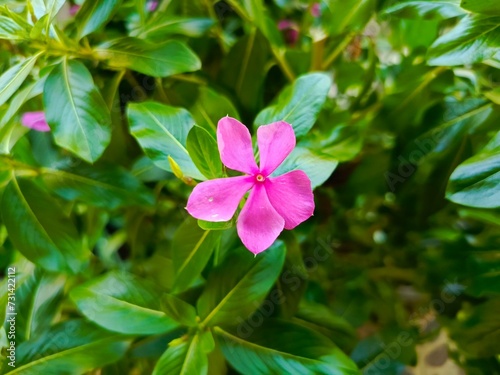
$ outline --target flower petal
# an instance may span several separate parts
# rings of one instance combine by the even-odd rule
[[[225,117],[218,121],[217,134],[217,141],[221,159],[224,165],[231,169],[250,174],[258,172],[258,170],[253,153],[251,136],[247,127],[237,120],[230,117]]]
[[[46,121],[45,116],[43,111],[37,111],[35,112],[27,112],[22,115],[21,120],[21,124],[26,127],[42,132],[46,132],[50,131],[50,128]]]
[[[252,177],[244,176],[216,179],[203,182],[196,185],[189,198],[186,208],[190,215],[198,219],[214,222],[228,221],[232,218],[241,200],[245,194],[252,186],[254,182]]]
[[[265,183],[267,194],[271,203],[275,209],[285,220],[285,229],[292,229],[313,215],[315,205],[314,198],[311,186],[311,182],[307,175],[302,170],[295,170],[274,178],[268,178]]]
[[[282,121],[278,121],[268,125],[260,126],[257,131],[257,135],[260,157],[260,171],[266,176],[270,175],[284,160],[288,156],[295,146],[296,142],[296,138],[292,126],[286,122]]]
[[[254,254],[260,253],[268,248],[272,245],[283,229],[284,225],[284,219],[278,214],[269,201],[264,184],[256,184],[252,190],[246,203],[239,216],[237,223],[237,232],[244,245]]]

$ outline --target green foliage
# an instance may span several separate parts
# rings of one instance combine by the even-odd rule
[[[435,373],[500,374],[500,239],[500,3],[496,0],[320,0],[135,1],[131,0],[22,0],[0,2],[0,354],[1,374],[158,374],[381,374],[428,373],[433,344],[447,351],[442,368],[431,366]],[[292,123],[297,145],[270,178],[298,169],[307,173],[315,194],[315,215],[295,229],[284,231],[269,249],[255,256],[241,246],[237,224],[245,196],[230,221],[211,222],[190,218],[184,207],[194,187],[204,181],[240,175],[222,164],[217,142],[217,122],[228,115],[247,125],[255,145],[258,126],[278,121]],[[37,132],[24,114],[42,111],[51,131]]]

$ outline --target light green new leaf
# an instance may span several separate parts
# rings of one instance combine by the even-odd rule
[[[476,63],[492,58],[499,51],[500,45],[500,16],[467,15],[449,32],[445,34],[436,40],[428,51],[428,62],[431,65],[446,66],[452,66]]]
[[[33,68],[35,64],[37,59],[41,53],[35,55],[13,66],[2,74],[0,77],[0,105],[4,104],[16,91],[22,84]]]
[[[174,341],[159,359],[153,371],[153,375],[162,375],[166,374],[173,375],[206,375],[208,372],[208,360],[202,345],[200,334],[198,332],[194,337],[181,341]]]
[[[15,40],[23,40],[29,38],[29,32],[24,28],[12,19],[8,17],[0,15],[0,39]]]
[[[43,16],[47,15],[47,22],[51,23],[50,22],[57,14],[66,1],[64,0],[31,0],[31,4],[33,8],[34,13],[37,19],[41,19]]]
[[[205,289],[199,299],[197,305],[199,314],[204,324],[208,326],[221,325],[235,325],[246,319],[254,312],[270,290],[280,273],[284,263],[286,248],[281,241],[277,241],[272,247],[255,257],[245,249],[239,248],[232,253],[215,269],[210,274]]]
[[[191,18],[177,17],[167,13],[156,13],[145,25],[131,33],[132,36],[136,36],[142,39],[159,40],[165,40],[165,37],[169,35],[176,34],[184,35],[190,37],[199,37],[206,33],[214,23],[214,20],[207,18]]]
[[[282,320],[267,318],[261,326],[253,327],[244,322],[235,329],[228,330],[217,327],[214,328],[214,333],[226,358],[232,366],[242,374],[251,375],[258,373],[275,374],[326,375],[357,375],[361,374],[352,360],[332,343],[329,339],[316,332],[299,325]]]
[[[82,374],[118,360],[124,355],[130,343],[129,338],[106,331],[87,322],[80,320],[68,320],[53,327],[47,332],[38,336],[33,340],[25,342],[18,346],[16,352],[17,358],[16,367],[7,372],[10,375],[25,375],[60,374],[62,368],[66,374]]]
[[[220,231],[215,231],[203,230],[198,226],[197,221],[189,217],[181,225],[177,230],[174,235],[172,246],[172,259],[176,275],[173,287],[173,291],[180,292],[186,290],[197,278],[206,265],[221,235]]]
[[[453,202],[467,206],[485,208],[500,208],[500,141],[500,132],[497,137],[493,139],[492,146],[489,145],[479,153],[468,159],[457,167],[451,176],[448,184],[446,197]]]
[[[479,13],[487,15],[500,15],[500,3],[496,0],[462,0],[460,4],[462,8],[466,9],[475,13]]]
[[[124,272],[112,271],[99,278],[93,279],[73,289],[70,293],[70,298],[86,318],[99,325],[109,330],[126,334],[144,335],[165,333],[174,329],[179,325],[160,310],[160,293],[154,284],[130,274]]]
[[[293,170],[301,170],[305,172],[311,181],[313,189],[322,184],[329,178],[339,163],[339,161],[333,156],[314,151],[305,147],[297,146],[273,174],[274,176],[278,176]]]
[[[145,102],[141,103],[133,103],[129,104],[127,112],[132,135],[136,138],[147,156],[159,167],[168,171],[172,171],[168,158],[169,155],[180,167],[185,175],[200,180],[206,179],[201,172],[197,169],[190,156],[186,148],[186,141],[189,132],[194,125],[194,121],[189,112],[182,108],[177,108],[154,102]]]
[[[192,72],[201,69],[201,62],[195,53],[184,43],[177,41],[170,41],[160,44],[147,42],[138,38],[126,37],[105,43],[94,49],[97,56],[106,60],[111,67],[118,68],[127,68],[148,75],[155,77],[166,77],[181,73]]]
[[[209,179],[212,179],[222,177],[223,170],[216,141],[208,131],[203,128],[195,125],[190,131],[187,138],[186,147],[194,163],[203,175]]]
[[[111,17],[114,12],[120,4],[122,0],[102,0],[98,1],[90,0],[86,0],[78,12],[76,19],[78,23],[77,30],[78,37],[81,38],[97,30],[105,24]]]
[[[65,59],[52,70],[45,82],[43,95],[46,119],[54,135],[55,141],[60,147],[71,151],[84,160],[91,163],[95,161],[101,156],[111,139],[111,117],[108,109],[98,89],[94,84],[91,74],[83,64],[77,61]]]
[[[16,248],[29,260],[50,271],[63,271],[78,272],[86,262],[90,254],[83,246],[82,241],[73,222],[64,213],[58,202],[41,189],[34,183],[29,180],[13,178],[4,191],[1,206],[2,217],[10,238]]]
[[[257,116],[254,122],[254,127],[256,127],[278,121],[285,121],[291,124],[295,132],[296,137],[300,137],[306,134],[312,128],[323,105],[327,97],[328,92],[331,86],[331,80],[329,76],[323,73],[311,73],[299,77],[293,84],[282,91],[275,104],[261,111]]]
[[[119,207],[137,205],[154,205],[154,197],[150,191],[143,186],[137,178],[124,169],[116,166],[98,167],[92,167],[85,165],[79,165],[78,167],[64,170],[48,169],[43,169],[43,178],[50,190],[67,200],[77,200],[82,201],[88,204],[112,210]]]
[[[460,0],[442,0],[438,1],[432,0],[410,0],[396,3],[385,10],[384,13],[391,14],[404,18],[414,18],[433,19],[438,17],[442,19],[446,19],[462,15],[467,13],[460,7]]]

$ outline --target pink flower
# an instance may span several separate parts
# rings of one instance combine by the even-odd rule
[[[69,10],[70,15],[72,16],[76,15],[76,12],[77,14],[80,8],[80,6],[76,4],[74,5],[72,5]]]
[[[233,118],[225,117],[218,122],[217,138],[221,161],[229,168],[246,174],[242,176],[216,179],[199,183],[194,189],[189,198],[186,209],[193,217],[211,222],[227,221],[231,219],[244,195],[250,190],[249,196],[237,220],[237,232],[244,245],[254,254],[260,253],[271,246],[283,229],[292,229],[313,215],[314,202],[310,179],[303,171],[295,170],[276,177],[271,175],[291,152],[295,146],[295,134],[290,124],[282,121],[259,127],[257,131],[257,140],[260,156],[260,167],[258,167],[254,158],[250,133],[242,123]]]
[[[312,16],[316,18],[319,17],[320,17],[321,14],[320,3],[314,3],[310,9],[310,12]]]
[[[147,2],[147,9],[149,12],[153,12],[157,9],[158,5],[158,1],[154,0]]]
[[[22,115],[21,120],[22,125],[31,129],[42,132],[47,132],[51,130],[48,124],[45,119],[44,111],[37,111],[35,112],[27,112]]]
[[[289,20],[282,20],[278,22],[278,28],[282,33],[286,43],[289,45],[293,46],[297,41],[299,36],[299,29],[298,25],[294,22]]]

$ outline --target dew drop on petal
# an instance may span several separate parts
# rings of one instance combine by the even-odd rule
[[[208,200],[209,202],[213,202],[214,198],[213,197],[209,197]]]

